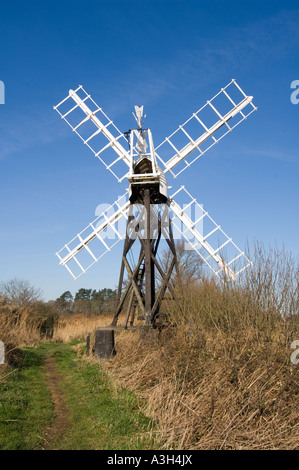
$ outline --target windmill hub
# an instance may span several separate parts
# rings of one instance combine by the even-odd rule
[[[131,167],[128,175],[129,187],[129,198],[131,203],[142,203],[144,196],[145,187],[150,190],[150,204],[159,204],[167,202],[167,182],[164,174],[157,164],[157,160],[155,154],[151,129],[142,129],[143,106],[139,107],[135,106],[136,115],[133,114],[138,124],[138,129],[134,129],[129,132],[130,153]]]
[[[129,199],[132,204],[137,203],[142,203],[144,195],[144,189],[146,188],[150,189],[150,204],[157,204],[166,203],[168,199],[167,196],[167,183],[166,178],[163,172],[157,167],[157,176],[153,176],[152,164],[148,157],[141,157],[134,168],[134,174],[132,178],[128,178],[130,185],[130,194]]]
[[[143,129],[143,107],[136,106],[133,114],[138,127],[123,135],[81,85],[75,90],[70,90],[68,96],[54,108],[93,153],[120,182],[127,178],[129,183],[128,191],[57,253],[61,266],[65,266],[74,279],[78,279],[119,241],[124,239],[116,307],[113,325],[117,324],[121,312],[126,310],[124,326],[133,325],[135,318],[141,315],[147,325],[154,325],[167,290],[175,298],[171,277],[177,266],[176,250],[172,228],[197,252],[203,265],[208,265],[218,279],[232,281],[252,263],[210,216],[183,187],[169,197],[165,174],[169,172],[175,177],[192,164],[257,109],[252,102],[253,97],[245,94],[236,81],[232,80],[157,147],[154,147],[151,129]],[[161,266],[157,253],[162,237],[167,242],[170,254],[167,266]],[[152,205],[159,205],[163,203],[172,211],[172,218],[161,216],[160,212],[152,214]],[[118,224],[124,217],[127,221],[126,234],[119,233]],[[132,263],[132,246],[139,246],[139,257]],[[187,203],[180,205],[176,199],[182,195],[187,196]],[[142,206],[144,210],[134,213],[134,204]],[[191,216],[190,209],[194,209],[196,216]],[[107,238],[108,228],[113,235]],[[124,149],[129,140],[129,151]]]

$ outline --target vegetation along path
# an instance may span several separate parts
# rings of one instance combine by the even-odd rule
[[[84,358],[84,345],[79,343],[53,343],[42,344],[35,348],[26,348],[16,368],[11,369],[11,374],[4,383],[0,384],[0,450],[9,450],[28,449],[33,450],[44,449],[48,450],[115,449],[149,449],[153,444],[151,438],[152,421],[141,412],[140,404],[137,397],[130,392],[116,385],[110,377],[102,371],[99,364]]]

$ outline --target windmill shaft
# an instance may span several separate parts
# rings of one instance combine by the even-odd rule
[[[154,268],[154,264],[152,258],[151,234],[150,199],[150,190],[145,188],[144,193],[144,203],[146,218],[146,236],[144,240],[145,264],[145,320],[147,325],[151,325],[151,313],[152,309],[155,299],[155,289]]]

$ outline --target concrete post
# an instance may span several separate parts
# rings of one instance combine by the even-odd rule
[[[114,329],[106,329],[96,328],[95,345],[95,352],[94,354],[96,358],[101,359],[109,359],[116,354],[115,350],[114,335]]]

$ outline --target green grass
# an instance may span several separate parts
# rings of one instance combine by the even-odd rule
[[[0,415],[0,449],[40,449],[43,444],[43,430],[54,421],[53,406],[50,395],[45,383],[45,368],[43,362],[44,355],[51,355],[55,361],[58,373],[61,378],[60,386],[64,393],[65,400],[69,411],[69,419],[70,425],[62,440],[54,443],[55,449],[74,450],[84,449],[88,450],[103,449],[113,450],[130,449],[149,449],[154,447],[148,433],[154,424],[140,410],[140,403],[137,397],[127,390],[114,386],[108,376],[101,369],[99,364],[92,364],[79,357],[72,348],[72,344],[52,343],[41,345],[37,348],[25,350],[24,365],[14,373],[0,389],[1,398]],[[14,419],[18,421],[8,421]]]
[[[53,406],[50,394],[46,386],[45,373],[43,366],[43,356],[40,350],[27,350],[18,368],[14,370],[5,383],[0,384],[0,450],[36,450],[41,449],[43,429],[52,422],[54,417],[53,412]]]

